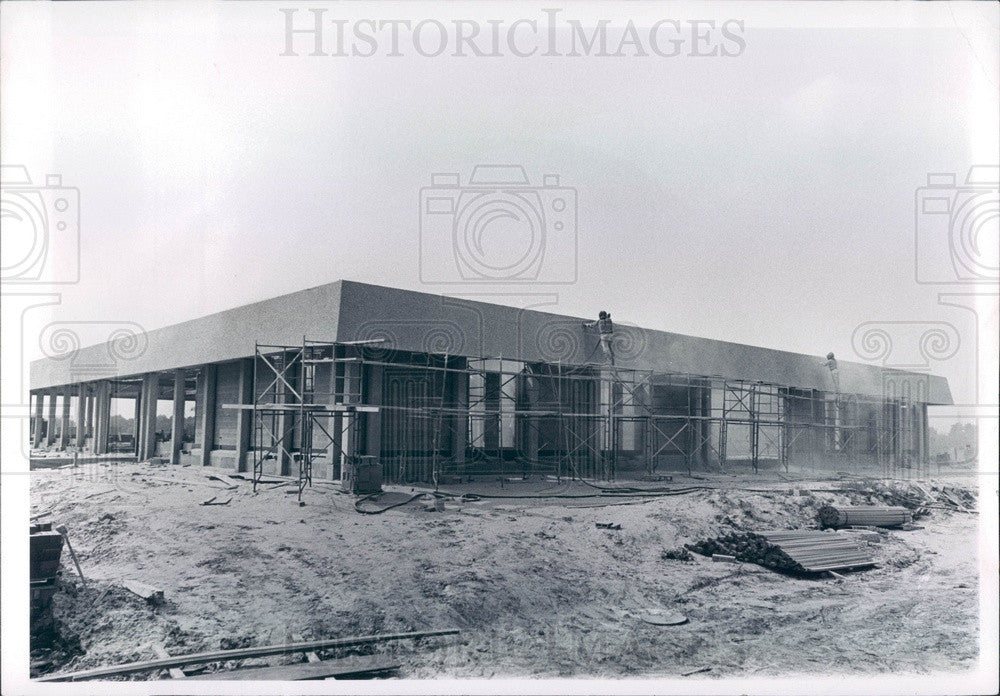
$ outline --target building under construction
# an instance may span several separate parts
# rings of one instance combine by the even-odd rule
[[[779,467],[881,467],[887,474],[928,464],[927,406],[952,404],[947,381],[941,377],[840,361],[838,380],[818,357],[616,324],[613,337],[614,366],[606,361],[596,333],[583,326],[584,319],[346,281],[340,281],[144,333],[122,333],[108,342],[34,361],[31,367],[33,448],[127,453],[143,460],[158,456],[173,462],[221,466],[255,475],[296,475],[303,487],[315,477],[337,479],[346,465],[363,461],[381,468],[386,482],[440,482],[444,477],[546,473],[562,477],[612,480],[680,470],[747,471]]]

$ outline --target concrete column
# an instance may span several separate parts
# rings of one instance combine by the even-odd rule
[[[174,379],[171,438],[170,463],[176,465],[180,463],[180,455],[182,450],[184,427],[185,399],[185,391],[186,383],[184,370],[174,370]]]
[[[708,467],[711,456],[710,448],[711,426],[711,422],[703,419],[700,424],[702,441],[701,446],[701,456],[702,466]],[[706,387],[701,390],[701,416],[706,417],[711,416],[712,406],[712,391],[710,387]]]
[[[48,394],[48,415],[46,427],[45,445],[48,447],[54,444],[56,440],[56,423],[57,393],[53,391]]]
[[[464,412],[454,416],[452,426],[452,447],[451,455],[458,468],[458,471],[464,471],[466,452],[468,441],[468,432],[469,418],[465,412],[469,406],[469,375],[464,372],[444,373],[452,381],[451,401],[455,408]],[[534,447],[529,446],[529,456],[532,452],[537,460],[537,429],[533,422],[528,431],[529,440],[533,439]],[[456,361],[456,367],[463,370],[467,369],[467,360]]]
[[[240,409],[237,413],[236,444],[236,471],[247,471],[249,466],[246,460],[248,451],[251,445],[253,411],[249,409]],[[244,405],[252,404],[254,396],[254,360],[248,358],[240,360],[240,367],[238,387],[238,403]]]
[[[356,450],[365,454],[377,457],[381,457],[381,413],[364,413],[363,418],[362,435],[363,441]],[[380,365],[373,365],[364,367],[365,373],[363,387],[363,403],[371,405],[381,405],[383,400],[383,382],[384,368]]]
[[[76,445],[79,451],[83,451],[86,440],[86,415],[87,387],[83,384],[79,384],[77,391],[76,426],[77,430]]]
[[[94,452],[98,454],[105,454],[109,451],[108,445],[110,426],[111,396],[110,382],[103,380],[97,384],[95,399],[95,413]]]
[[[69,440],[69,428],[71,405],[72,386],[66,386],[63,391],[59,439],[59,450],[66,450]]]
[[[134,402],[133,434],[134,454],[138,459],[140,452],[140,445],[142,414],[142,389],[140,387]]]
[[[34,416],[32,438],[32,447],[36,449],[41,446],[42,434],[44,423],[43,413],[45,396],[43,392],[37,392],[34,396]]]
[[[927,408],[927,404],[919,404],[919,417],[921,438],[920,439],[920,461],[926,468],[930,466],[929,447],[928,415]],[[929,476],[929,467],[926,472]]]
[[[159,380],[159,373],[151,373],[143,376],[141,387],[140,408],[140,414],[138,426],[138,442],[137,455],[140,461],[146,461],[155,455],[156,436],[155,429],[158,402]]]
[[[92,387],[87,389],[85,421],[85,437],[93,437],[95,396]]]
[[[105,402],[105,386],[107,383],[103,381],[96,382],[94,390],[94,412],[93,417],[94,421],[93,430],[93,439],[92,446],[95,454],[99,454],[103,453],[101,445],[102,431],[102,419],[103,409]]]
[[[216,375],[217,369],[215,365],[204,365],[199,376],[199,392],[200,400],[197,405],[197,420],[202,448],[201,459],[201,465],[206,466],[211,464],[211,452],[214,447],[214,439],[216,396]]]

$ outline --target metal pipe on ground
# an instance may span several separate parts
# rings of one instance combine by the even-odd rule
[[[436,630],[321,640],[287,644],[225,650],[174,656],[160,659],[99,668],[64,674],[57,674],[44,677],[34,681],[72,681],[122,675],[188,665],[267,656],[296,652],[312,651],[372,644],[389,641],[445,636],[460,633],[459,629]]]
[[[879,507],[873,506],[837,507],[828,505],[821,508],[818,513],[818,519],[822,526],[836,528],[857,525],[884,527],[895,527],[912,522],[912,511],[902,507]]]

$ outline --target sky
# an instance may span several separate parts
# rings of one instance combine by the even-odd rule
[[[917,234],[925,233],[932,265],[948,256],[948,221],[915,214],[915,197],[930,173],[954,173],[960,189],[972,164],[997,164],[998,11],[995,3],[853,7],[838,14],[796,3],[765,13],[760,5],[563,5],[559,40],[572,39],[572,20],[647,27],[663,17],[680,20],[686,42],[679,56],[568,56],[482,56],[420,56],[407,36],[400,56],[390,56],[384,32],[374,56],[310,56],[313,38],[295,34],[287,52],[286,9],[294,9],[295,28],[310,27],[309,8],[324,8],[324,47],[330,52],[337,20],[350,31],[364,18],[465,19],[488,31],[488,19],[545,21],[544,5],[294,4],[76,3],[59,5],[5,4],[0,39],[2,163],[24,165],[36,187],[54,172],[79,193],[78,248],[73,227],[52,233],[43,278],[75,281],[62,285],[4,283],[6,316],[31,302],[10,292],[49,293],[3,340],[21,343],[22,361],[43,356],[38,328],[53,320],[74,326],[84,344],[102,340],[109,327],[129,323],[150,329],[343,278],[429,292],[479,295],[504,304],[546,304],[547,311],[586,316],[608,308],[616,319],[646,327],[839,358],[924,367],[948,377],[959,404],[996,403],[976,382],[995,375],[996,354],[982,337],[996,332],[995,298],[969,298],[967,293],[996,291],[996,285],[918,282]],[[564,195],[577,212],[560,232],[547,217],[540,259],[517,284],[504,277],[464,279],[452,240],[424,206],[434,173],[458,173],[461,181],[443,194],[457,199],[477,164],[521,164],[532,186],[557,173],[562,192],[542,189],[527,199],[543,206]],[[480,253],[515,260],[527,238],[517,220],[502,217],[486,225]],[[693,56],[690,19],[715,20],[709,39],[735,56]],[[889,353],[866,349],[861,337],[874,327],[894,342]],[[949,348],[920,352],[921,338],[929,326],[948,336]],[[983,244],[995,251],[996,219]],[[5,250],[23,240],[4,233]]]

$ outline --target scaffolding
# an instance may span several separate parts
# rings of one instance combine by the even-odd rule
[[[791,461],[814,465],[867,461],[888,477],[927,463],[926,453],[913,443],[914,422],[921,406],[908,393],[888,398],[812,390],[719,376],[654,372],[599,363],[578,364],[529,362],[502,357],[475,357],[396,350],[378,340],[350,342],[304,340],[301,345],[255,345],[253,403],[239,407],[253,410],[253,478],[255,490],[267,474],[297,474],[299,496],[311,484],[316,466],[326,466],[323,478],[339,479],[342,467],[354,457],[378,457],[386,481],[441,483],[446,477],[499,476],[502,483],[509,476],[551,475],[557,478],[615,480],[619,475],[654,476],[665,469],[689,471],[697,467],[726,472],[746,467],[756,473],[764,467],[788,470]]]

